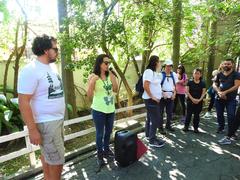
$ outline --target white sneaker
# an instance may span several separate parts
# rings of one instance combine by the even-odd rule
[[[211,116],[211,113],[210,112],[206,112],[204,116],[206,118]]]
[[[219,144],[223,145],[227,145],[231,144],[231,141],[229,137],[225,137],[218,141]]]
[[[159,148],[164,146],[165,145],[165,141],[164,140],[160,140],[156,139],[152,142],[149,142],[149,146],[151,147],[155,147]]]
[[[149,137],[146,137],[144,138],[147,142],[151,139]]]

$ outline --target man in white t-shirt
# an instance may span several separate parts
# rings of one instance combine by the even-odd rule
[[[37,59],[31,62],[22,69],[19,75],[18,84],[18,94],[20,111],[24,121],[28,128],[30,140],[31,143],[35,145],[40,145],[42,154],[41,158],[44,175],[44,179],[55,180],[61,179],[61,174],[64,162],[64,151],[63,128],[63,122],[65,109],[65,105],[62,82],[60,76],[58,75],[56,67],[51,63],[55,62],[58,55],[58,51],[56,39],[55,39],[46,35],[34,38],[32,46],[32,51],[37,57]]]
[[[175,86],[178,80],[177,74],[176,73],[172,71],[173,64],[172,60],[169,60],[169,59],[164,62],[164,69],[162,72],[162,76],[163,76],[161,84],[162,86],[162,94],[163,98],[160,101],[161,118],[161,122],[163,122],[163,115],[165,107],[166,107],[167,120],[165,128],[173,133],[174,130],[171,125],[172,117],[173,112],[174,100],[176,96],[176,88]],[[165,134],[165,132],[163,129],[163,125],[161,125],[159,129],[160,131],[160,133]]]

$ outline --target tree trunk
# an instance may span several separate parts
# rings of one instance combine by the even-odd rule
[[[16,58],[18,55],[18,37],[20,25],[20,21],[18,21],[17,24],[15,35],[14,51],[13,52],[9,57],[6,64],[4,76],[3,89],[4,94],[6,95],[7,91],[6,93],[7,89],[7,84],[8,70],[12,59],[15,54]]]
[[[71,54],[64,53],[65,51],[65,47],[61,46],[60,45],[61,51],[61,60],[62,74],[63,86],[64,84],[65,100],[66,104],[70,104],[72,106],[73,110],[73,113],[67,112],[65,117],[66,119],[71,118],[77,117],[77,113],[76,98],[75,92],[74,81],[73,72],[65,69],[66,64],[70,63],[71,61]],[[64,33],[68,35],[69,35],[69,29],[68,25],[64,24],[64,21],[67,17],[67,4],[66,0],[58,0],[58,11],[59,29],[60,33]],[[66,25],[65,27],[64,29],[64,25]]]
[[[141,70],[141,74],[143,74],[147,65],[149,57],[150,57],[150,50],[144,50],[144,51],[142,55],[142,63]]]
[[[15,50],[16,52],[15,48],[14,50],[10,55],[6,63],[4,74],[3,87],[3,93],[6,97],[7,93],[7,84],[8,70],[12,59],[15,54]]]
[[[206,53],[207,51],[207,53],[204,54],[201,58],[203,64],[202,65],[202,77],[205,79],[209,78],[206,75],[208,63],[208,58],[209,54],[207,49],[208,49],[209,37],[209,30],[210,24],[210,20],[208,17],[204,19],[202,24],[201,27],[202,27],[201,30],[203,33],[202,41],[201,46],[201,48],[205,50]]]
[[[138,76],[139,78],[141,74],[141,72],[140,71],[136,60],[135,57],[132,57],[132,62],[133,60],[134,67]]]
[[[151,50],[150,52],[150,47],[149,47],[151,39],[150,40],[150,35],[152,27],[149,26],[149,24],[145,23],[142,25],[144,26],[143,29],[143,35],[144,33],[143,40],[143,45],[145,49],[143,52],[142,57],[141,73],[142,75],[144,72],[146,67],[150,54]]]
[[[14,97],[17,97],[18,96],[17,91],[18,76],[19,72],[19,65],[20,59],[22,56],[25,50],[27,39],[27,31],[28,25],[26,20],[24,23],[24,32],[23,43],[21,47],[20,46],[19,50],[16,51],[19,53],[16,53],[16,56],[14,70],[14,89],[13,87],[14,93]]]
[[[120,77],[126,89],[128,96],[128,106],[132,106],[133,104],[133,94],[131,89],[124,75],[124,74],[119,67],[114,58],[112,54],[108,48],[107,49],[106,34],[106,26],[109,16],[110,16],[115,5],[117,4],[118,0],[113,0],[110,5],[107,8],[106,6],[104,2],[105,1],[101,1],[101,4],[104,9],[104,13],[102,23],[102,34],[101,45],[102,49],[105,53],[109,55],[112,60],[113,65],[115,69]],[[131,115],[131,112],[130,113]]]
[[[173,34],[172,38],[173,46],[172,57],[174,69],[175,71],[179,63],[180,55],[180,42],[181,30],[182,12],[182,0],[173,0]]]
[[[216,43],[217,27],[217,20],[214,20],[211,24],[210,30],[211,28],[210,37],[209,54],[208,62],[207,79],[207,86],[210,86],[212,83],[211,79],[212,75],[212,71],[214,70],[215,59],[216,53]]]

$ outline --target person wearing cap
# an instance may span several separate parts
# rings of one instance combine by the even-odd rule
[[[160,110],[161,118],[160,122],[164,122],[163,121],[163,116],[164,110],[166,107],[167,120],[165,128],[170,131],[173,132],[174,130],[171,125],[173,110],[174,104],[174,100],[176,96],[176,83],[178,82],[178,78],[176,73],[172,71],[173,65],[173,64],[172,60],[168,59],[164,62],[164,64],[162,74],[162,80],[161,84],[162,88],[162,98],[160,101]],[[159,129],[161,134],[166,134],[164,130],[163,129],[163,123],[162,123]]]

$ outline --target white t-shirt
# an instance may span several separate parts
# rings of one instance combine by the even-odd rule
[[[166,75],[166,77],[163,83],[162,88],[163,93],[163,97],[167,98],[171,98],[175,89],[176,82],[177,84],[178,80],[178,77],[176,73],[175,72],[171,72],[173,73],[173,75],[175,82],[175,86],[174,84],[173,80],[170,74],[168,75]]]
[[[143,85],[145,80],[146,82],[146,80],[150,82],[150,88],[151,94],[155,97],[160,100],[162,97],[162,91],[161,86],[162,74],[160,73],[154,72],[150,69],[146,69],[143,74]],[[142,96],[143,99],[150,99],[150,98],[145,90],[144,91],[144,92]]]
[[[26,94],[33,95],[31,102],[31,106],[34,118],[36,123],[40,123],[49,121],[60,120],[64,118],[65,106],[64,96],[63,91],[63,85],[60,76],[58,75],[56,66],[53,64],[50,65],[44,64],[37,60],[34,60],[23,68],[19,74],[18,85],[18,93],[22,94]]]

